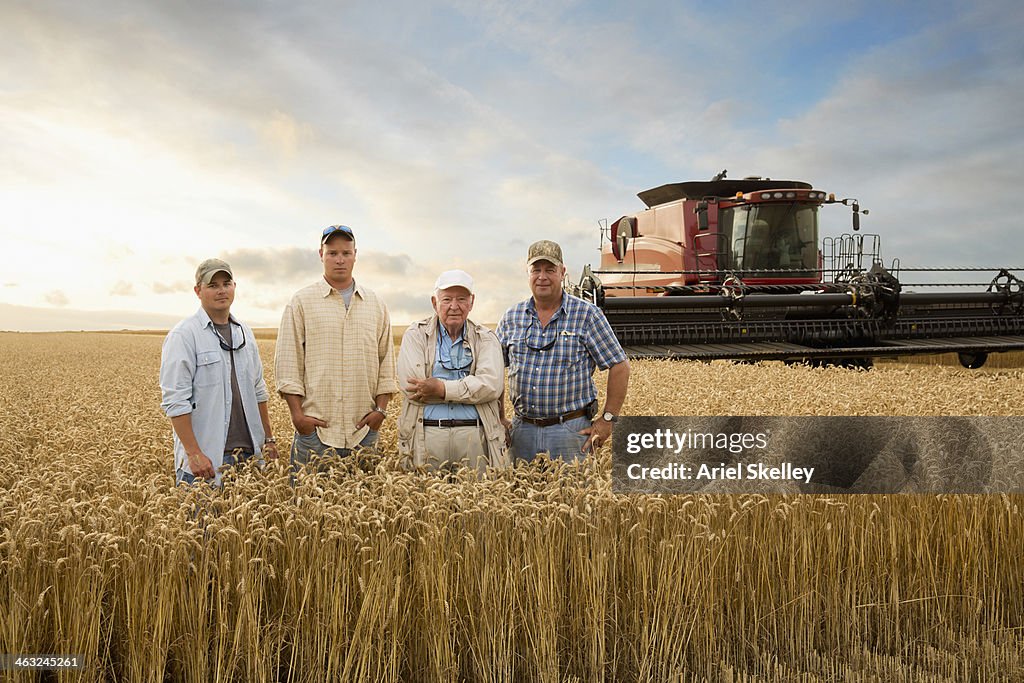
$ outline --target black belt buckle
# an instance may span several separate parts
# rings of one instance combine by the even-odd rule
[[[423,423],[425,427],[449,428],[479,426],[481,421],[466,419],[462,420],[454,419],[448,420],[424,420]]]

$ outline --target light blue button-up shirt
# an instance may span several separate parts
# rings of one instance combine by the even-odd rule
[[[432,377],[444,380],[458,380],[467,376],[474,360],[469,344],[465,341],[465,325],[457,338],[453,341],[444,326],[438,322],[439,331]],[[434,420],[478,420],[478,413],[476,405],[445,402],[443,403],[427,404],[424,408],[423,419]]]
[[[160,374],[162,396],[161,409],[170,418],[191,413],[192,428],[200,448],[211,461],[216,471],[222,464],[232,405],[231,376],[231,352],[223,349],[213,324],[205,310],[200,308],[194,315],[180,322],[171,330],[163,343]],[[256,340],[250,328],[231,316],[232,341],[235,369],[247,425],[255,448],[255,456],[260,457],[265,436],[257,405],[268,400],[268,394]],[[178,437],[174,434],[175,468],[191,474],[184,448]],[[244,334],[245,346],[239,349],[238,329]],[[221,475],[218,470],[215,484],[220,485]]]

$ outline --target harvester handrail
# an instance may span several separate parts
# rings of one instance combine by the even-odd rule
[[[900,271],[921,272],[980,272],[1005,270],[1009,271],[1020,270],[1024,270],[1024,267],[910,267],[900,266]]]
[[[805,272],[824,272],[830,269],[798,267],[800,268],[777,269],[759,268],[727,269],[728,270],[649,270],[631,269],[627,270],[615,269],[610,269],[592,270],[591,272],[597,274],[662,274],[666,275],[687,274],[707,274],[711,273],[718,274],[755,273],[770,273],[777,272],[782,273]]]

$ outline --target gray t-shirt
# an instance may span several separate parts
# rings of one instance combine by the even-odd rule
[[[232,453],[237,447],[250,453],[254,452],[254,445],[248,427],[242,403],[234,361],[234,353],[231,352],[231,382],[232,402],[224,453]],[[226,344],[235,349],[242,343],[240,327],[238,333],[240,338],[236,341],[232,340],[232,327],[230,323],[223,325],[214,323],[216,330]]]
[[[344,303],[347,310],[350,306],[351,300],[354,293],[355,285],[354,279],[349,287],[342,290],[338,290],[339,294],[343,297]]]

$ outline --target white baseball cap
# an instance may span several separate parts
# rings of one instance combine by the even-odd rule
[[[462,270],[448,270],[440,274],[435,283],[434,287],[435,291],[447,289],[453,287],[464,287],[471,295],[473,292],[473,279],[469,274]]]

